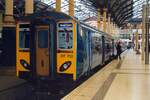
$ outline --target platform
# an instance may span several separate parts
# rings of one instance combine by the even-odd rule
[[[32,95],[32,89],[30,85],[25,81],[21,79],[16,78],[15,76],[0,76],[0,100],[23,100],[29,96]]]
[[[62,99],[63,100],[149,100],[150,96],[150,70],[149,66],[144,65],[144,62],[141,61],[141,55],[136,55],[135,51],[131,50],[128,50],[122,54],[123,58],[121,61],[117,60],[112,61],[111,63],[106,66],[101,70],[94,75],[89,79],[74,90]]]

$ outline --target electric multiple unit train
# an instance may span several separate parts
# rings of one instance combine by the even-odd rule
[[[50,11],[46,11],[44,12],[39,12],[31,15],[24,18],[18,19],[17,24],[16,40],[17,55],[16,59],[17,71],[17,76],[23,78],[37,78],[44,77],[47,79],[55,79],[58,77],[63,77],[65,80],[70,78],[75,81],[85,74],[90,72],[90,71],[98,66],[103,64],[114,56],[116,51],[115,49],[114,40],[111,36],[103,32],[97,30],[65,14],[60,12]]]

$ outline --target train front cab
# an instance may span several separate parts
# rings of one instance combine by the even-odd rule
[[[75,80],[77,79],[77,75],[76,72],[77,74],[76,70],[77,72],[76,66],[77,66],[76,64],[77,60],[76,62],[77,54],[76,56],[77,43],[76,45],[77,41],[77,34],[76,34],[77,32],[76,25],[77,27],[76,23],[77,25],[76,21],[72,21],[74,20],[70,21],[59,21],[57,24],[57,73],[61,74],[59,75],[64,75],[65,78],[66,75],[71,76],[72,79]]]
[[[30,23],[28,22],[18,22],[16,28],[16,70],[17,76],[24,79],[24,78],[28,78],[30,73],[30,49],[29,44],[31,31],[29,25],[30,27]]]
[[[77,24],[75,20],[74,20],[69,16],[65,14],[56,12],[44,12],[46,13],[33,14],[31,18],[30,16],[28,19],[28,24],[24,23],[22,24],[20,20],[17,25],[17,43],[16,41],[17,47],[16,45],[17,51],[17,55],[16,60],[17,66],[16,71],[17,69],[17,76],[23,78],[41,78],[45,77],[49,79],[55,79],[60,76],[67,79],[70,75],[73,80],[77,80],[76,71],[76,24]],[[20,42],[24,42],[29,44],[29,47],[20,47],[22,43]],[[24,43],[23,46],[27,46]],[[47,14],[46,16],[44,15]],[[24,35],[27,34],[29,35]],[[30,37],[25,37],[28,36]]]
[[[45,23],[46,22],[38,22],[37,21],[38,25],[34,24],[34,30],[33,28],[34,33],[31,37],[32,41],[34,44],[34,46],[31,46],[32,51],[31,52],[31,65],[35,68],[32,70],[34,70],[36,77],[47,77],[46,79],[52,80],[61,79],[67,80],[69,78],[76,80],[76,49],[75,42],[76,44],[76,39],[74,38],[76,34],[74,29],[75,23],[73,20],[69,20],[63,19],[65,20],[60,19],[56,21],[57,20],[53,20],[49,19],[50,20]]]

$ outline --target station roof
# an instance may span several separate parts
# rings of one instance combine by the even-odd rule
[[[105,8],[107,8],[108,12],[109,13],[110,13],[113,18],[113,21],[115,21],[117,25],[121,26],[125,24],[126,22],[127,24],[128,19],[132,18],[133,16],[133,7],[134,1],[132,0],[88,0],[92,2],[94,7],[102,9]]]
[[[80,20],[85,20],[85,19],[90,17],[94,15],[95,16],[97,16],[97,9],[99,8],[101,9],[106,8],[108,9],[108,13],[110,13],[112,17],[114,22],[119,26],[123,26],[127,24],[128,22],[129,21],[134,20],[136,18],[141,18],[142,14],[142,7],[145,3],[146,5],[146,0],[75,0],[75,16]],[[54,10],[54,5],[56,4],[56,0],[34,0],[35,2],[35,12],[38,12],[44,10]],[[26,0],[14,0],[14,12],[15,17],[19,17],[24,15],[24,1]],[[66,7],[68,4],[67,2],[70,0],[62,0],[63,4],[62,8],[66,13],[67,11]],[[0,9],[4,10],[5,6],[4,0],[0,0]],[[40,2],[42,1],[46,1],[46,3]]]
[[[119,26],[121,26],[127,23],[127,21],[133,17],[133,10],[134,0],[74,0],[75,2],[75,14],[77,17],[81,15],[83,16],[79,17],[80,20],[86,20],[82,18],[89,18],[84,16],[86,15],[90,16],[91,11],[93,14],[93,15],[97,16],[97,9],[99,8],[101,9],[106,8],[108,9],[108,13],[110,13],[112,17],[114,22]],[[45,1],[47,3],[51,4],[49,5],[53,5],[57,2],[54,0],[42,0]],[[67,4],[66,2],[70,1],[68,0],[62,0],[63,4],[64,2],[66,6]],[[77,5],[77,3],[80,4],[78,3],[82,4],[83,2],[83,5]],[[85,13],[81,13],[81,11],[83,12]],[[82,6],[86,5],[85,6],[85,7]],[[85,9],[88,8],[90,9]],[[64,7],[63,8],[64,10]],[[81,9],[82,8],[84,9]],[[66,11],[67,13],[67,10]]]

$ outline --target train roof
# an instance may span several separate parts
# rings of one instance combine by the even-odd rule
[[[80,21],[79,23],[84,26],[90,28],[92,30],[102,34],[104,36],[106,36],[110,38],[114,38],[109,34],[105,32],[101,31],[100,31],[97,29],[88,25],[83,22]]]
[[[45,11],[37,12],[28,16],[19,18],[18,20],[21,21],[31,21],[31,22],[36,20],[39,21],[39,18],[45,18],[59,20],[57,19],[62,20],[66,20],[64,19],[70,20],[74,20],[79,23],[79,24],[88,28],[92,30],[102,34],[104,36],[106,36],[112,38],[112,36],[107,33],[106,33],[102,31],[100,31],[97,29],[88,25],[83,22],[79,21],[78,19],[74,18],[69,15],[66,14],[62,12],[58,12],[54,10],[50,11]]]
[[[41,12],[37,12],[33,14],[29,15],[25,17],[22,17],[17,20],[22,21],[33,21],[38,19],[39,21],[39,18],[46,18],[58,20],[58,19],[63,20],[64,19],[68,19],[72,20],[74,19],[70,16],[66,14],[61,12],[51,11],[43,11]]]

